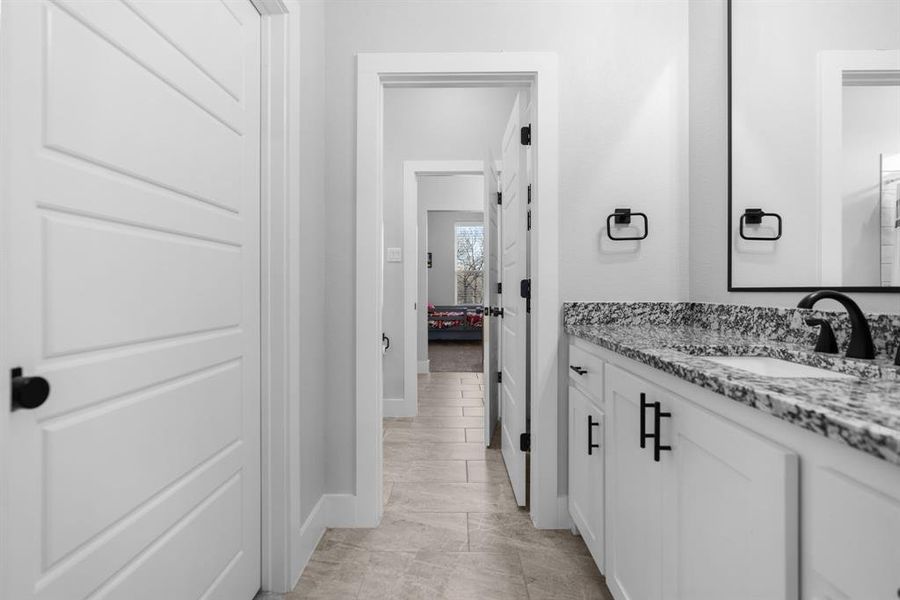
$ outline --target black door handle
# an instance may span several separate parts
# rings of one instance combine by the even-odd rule
[[[599,443],[594,444],[592,434],[594,426],[599,426],[600,421],[593,421],[593,417],[589,413],[588,418],[588,454],[592,456],[592,449],[601,447]]]
[[[386,351],[387,350],[390,349],[390,338],[384,334],[382,336],[382,341]]]
[[[583,376],[583,375],[587,374],[587,370],[580,366],[574,366],[570,365],[570,369],[579,375]]]
[[[43,378],[38,376],[26,377],[22,375],[22,370],[19,366],[11,370],[11,406],[12,410],[23,409],[34,409],[39,407],[45,402],[49,395],[50,389],[49,383]]]

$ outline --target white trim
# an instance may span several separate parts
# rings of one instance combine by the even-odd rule
[[[291,14],[282,0],[250,0],[260,13],[261,106],[260,175],[260,320],[261,374],[260,389],[261,433],[261,588],[268,591],[286,592],[292,589],[308,559],[309,536],[316,537],[312,550],[322,534],[316,520],[321,518],[318,504],[304,524],[300,522],[300,485],[299,408],[296,399],[300,397],[300,383],[291,361],[299,355],[300,335],[299,326],[300,288],[297,246],[300,238],[299,217],[291,201],[299,187],[299,173],[291,158],[299,155],[300,141],[296,124],[299,113],[299,77],[294,73],[299,55],[299,15],[295,4]]]
[[[297,567],[288,591],[294,588],[296,584],[328,527],[345,527],[352,522],[353,516],[354,496],[347,494],[324,494],[320,498],[302,526],[298,528],[297,543],[294,549],[294,555]]]
[[[475,160],[419,161],[409,160],[403,162],[403,246],[406,259],[403,266],[404,290],[404,397],[406,405],[403,411],[409,416],[415,416],[417,412],[417,373],[430,373],[430,360],[417,362],[418,352],[418,317],[420,310],[427,311],[427,307],[418,307],[418,279],[420,260],[418,249],[418,177],[432,175],[483,175],[483,162]],[[383,416],[389,416],[386,408]],[[422,362],[426,363],[424,372]]]
[[[351,527],[355,527],[358,521],[357,514],[357,497],[351,494],[327,494],[322,497],[326,499],[328,510],[327,526],[332,528]]]
[[[330,499],[328,495],[322,495],[303,524],[298,531],[295,553],[296,563],[300,567],[296,572],[296,579],[291,583],[290,590],[295,586],[327,528],[329,515]]]
[[[534,116],[533,144],[536,156],[534,178],[532,276],[536,283],[532,303],[531,397],[532,401],[532,463],[531,514],[534,525],[542,529],[559,527],[557,480],[558,439],[557,424],[559,317],[558,260],[558,59],[554,53],[505,52],[501,53],[450,53],[360,54],[357,61],[356,286],[356,505],[353,526],[376,527],[382,515],[382,389],[381,328],[382,252],[383,86],[400,81],[403,85],[428,84],[439,78],[443,84],[474,85],[529,81],[532,85]]]
[[[418,351],[418,310],[428,310],[418,307],[418,285],[419,261],[423,259],[418,253],[418,176],[484,175],[484,163],[480,160],[409,160],[403,162],[403,242],[405,249],[413,248],[417,260],[404,262],[404,343],[406,348],[414,348],[415,352],[404,356],[404,394],[409,404],[416,406],[417,374],[430,374],[430,360],[417,361]],[[502,170],[502,161],[496,160],[495,167],[498,172]],[[405,390],[412,390],[412,400],[408,394]],[[408,249],[405,256],[410,257]]]
[[[821,51],[818,56],[818,87],[819,159],[818,170],[819,200],[816,204],[818,212],[818,268],[820,286],[843,285],[842,235],[843,223],[843,187],[842,183],[843,147],[843,92],[845,72],[874,72],[892,71],[900,68],[900,50],[856,50],[852,51]]]
[[[406,398],[385,398],[383,401],[383,417],[415,417],[417,413],[417,408],[415,402],[410,406],[410,404]]]

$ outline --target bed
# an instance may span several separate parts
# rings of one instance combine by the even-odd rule
[[[482,341],[482,307],[478,305],[462,305],[442,306],[428,305],[428,341]]]

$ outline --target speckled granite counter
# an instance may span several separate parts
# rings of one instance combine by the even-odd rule
[[[892,365],[892,358],[900,339],[900,315],[868,315],[878,354],[875,361],[849,360],[839,356],[812,352],[818,329],[805,326],[804,319],[810,316],[826,317],[833,324],[840,346],[844,348],[849,329],[844,314],[817,311],[693,303],[566,303],[564,307],[564,328],[567,333],[695,384],[900,466],[900,369]],[[853,375],[854,379],[779,378],[759,376],[744,370],[720,365],[702,357],[724,355],[770,356]]]

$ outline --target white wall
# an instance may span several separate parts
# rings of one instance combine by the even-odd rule
[[[708,0],[690,3],[690,248],[690,298],[696,301],[777,306],[795,306],[803,294],[794,292],[753,292],[731,293],[727,291],[727,81],[726,41],[727,25],[725,0]],[[853,297],[865,310],[877,312],[897,312],[900,308],[900,299],[897,294],[857,294]]]
[[[452,176],[418,176],[418,232],[419,256],[418,279],[418,306],[425,307],[429,301],[428,294],[429,271],[424,260],[428,246],[428,212],[440,210],[454,210],[477,211],[484,206],[484,185],[483,176],[456,175]],[[418,350],[417,359],[420,362],[428,360],[428,343],[427,310],[423,309],[418,312],[417,345]]]
[[[384,104],[384,237],[387,247],[403,247],[403,162],[409,160],[483,160],[489,148],[498,155],[502,134],[518,90],[513,88],[425,89],[397,88],[386,90]],[[391,340],[391,349],[383,356],[384,398],[400,398],[404,397],[403,366],[406,351],[403,333],[403,264],[385,262],[383,328]],[[476,211],[483,206],[483,179],[460,177],[456,183],[434,188],[438,193],[469,195],[443,198],[439,196],[425,201],[442,203],[437,209],[469,209],[472,201]],[[417,260],[420,255],[403,248],[404,260]],[[455,178],[439,178],[453,182]]]
[[[821,50],[867,50],[898,47],[900,36],[900,3],[880,0],[781,0],[775,1],[735,0],[732,11],[734,22],[733,63],[735,67],[733,82],[733,186],[734,220],[747,207],[759,207],[784,217],[784,237],[776,243],[734,240],[734,281],[736,286],[819,286],[819,251],[818,194],[819,127],[818,56]],[[698,2],[691,6],[699,11],[716,2]],[[877,285],[878,277],[873,277],[867,285]],[[692,101],[703,100],[692,94]]]
[[[354,492],[354,290],[355,54],[362,52],[495,51],[554,51],[560,56],[560,291],[562,300],[583,300],[636,298],[681,299],[687,296],[687,58],[687,0],[596,2],[494,2],[446,0],[428,2],[347,0],[326,3],[326,42],[327,272],[328,372],[329,388],[327,488],[336,492]],[[605,217],[614,207],[624,205],[650,212],[651,236],[636,252],[625,254],[620,247],[600,247]]]
[[[455,246],[455,226],[459,223],[483,223],[484,212],[438,211],[428,211],[428,251],[432,253],[433,259],[433,265],[428,274],[428,303],[438,305],[456,305]]]
[[[880,155],[900,153],[900,86],[845,86],[843,90],[843,130],[842,134],[843,158],[843,216],[842,221],[843,285],[873,286],[882,283],[882,223]]]

